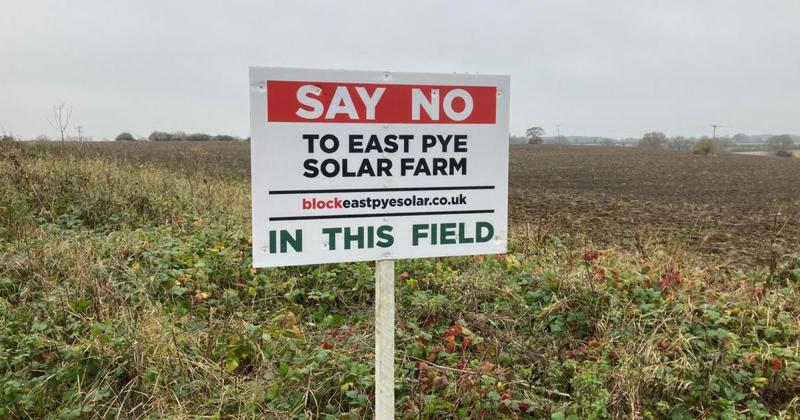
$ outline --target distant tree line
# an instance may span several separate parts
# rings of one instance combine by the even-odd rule
[[[0,125],[0,142],[12,142],[17,140],[14,136],[13,132],[11,132],[7,133],[2,125]]]
[[[767,144],[770,149],[774,151],[787,150],[793,148],[794,144],[794,138],[790,135],[785,134],[774,136],[768,139]]]
[[[189,134],[182,132],[172,132],[154,131],[145,139],[138,139],[141,140],[145,140],[162,142],[167,141],[195,141],[199,142],[208,141],[249,141],[249,138],[243,139],[239,137],[228,135],[211,135],[203,133],[193,133]],[[122,132],[114,139],[117,141],[133,141],[137,140],[133,135],[127,132]]]
[[[792,156],[789,150],[795,147],[795,136],[787,134],[768,136],[749,136],[740,133],[732,137],[723,137],[713,138],[705,136],[698,139],[694,138],[677,137],[667,138],[665,134],[660,132],[647,133],[639,140],[638,145],[645,148],[680,150],[693,150],[695,154],[708,155],[718,153],[722,150],[729,150],[733,149],[740,150],[750,148],[764,147],[779,156]]]
[[[662,149],[682,151],[692,151],[696,154],[706,155],[715,154],[721,151],[769,151],[779,156],[792,156],[791,149],[800,147],[800,136],[787,134],[775,135],[750,135],[739,133],[733,136],[707,137],[686,137],[680,136],[668,137],[662,132],[655,131],[644,134],[641,138],[634,138],[616,139],[603,137],[581,136],[564,136],[544,137],[545,132],[543,128],[535,126],[526,130],[525,136],[508,136],[511,144],[563,144],[586,145],[623,146],[636,146],[653,149]]]
[[[707,137],[695,138],[688,138],[681,136],[669,138],[662,132],[651,132],[643,135],[638,142],[638,147],[653,149],[661,149],[685,151],[692,150],[695,154],[702,155],[709,155],[718,153],[729,143],[728,139],[719,139]]]

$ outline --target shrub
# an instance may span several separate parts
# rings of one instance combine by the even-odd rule
[[[718,149],[718,145],[716,140],[707,137],[703,137],[695,144],[694,149],[694,154],[706,156],[717,153]]]
[[[135,141],[135,139],[133,135],[127,132],[122,132],[114,139],[117,141]]]

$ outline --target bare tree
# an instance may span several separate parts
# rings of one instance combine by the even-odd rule
[[[672,150],[690,150],[694,147],[694,142],[690,139],[688,139],[682,136],[677,136],[669,139],[667,143],[667,147]]]
[[[526,136],[528,140],[528,144],[541,144],[543,139],[544,131],[543,127],[532,127],[526,130]]]
[[[72,108],[67,106],[63,104],[53,106],[53,120],[48,120],[53,128],[59,131],[62,143],[65,141],[65,133],[68,127],[72,112]]]
[[[663,145],[667,143],[667,138],[663,133],[659,132],[651,132],[645,134],[639,142],[639,147],[654,148],[663,148]]]

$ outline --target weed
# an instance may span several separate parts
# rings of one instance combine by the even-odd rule
[[[362,263],[255,270],[250,267],[249,187],[231,178],[212,177],[106,160],[14,146],[1,149],[0,179],[0,417],[173,417],[370,418],[373,399],[373,284],[371,264]],[[581,237],[512,235],[511,253],[501,256],[398,260],[397,302],[396,414],[412,418],[658,418],[799,416],[800,360],[796,350],[800,335],[800,254],[781,256],[772,267],[738,269],[685,248],[642,239],[633,250],[590,244]]]

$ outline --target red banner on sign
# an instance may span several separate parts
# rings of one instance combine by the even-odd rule
[[[379,84],[291,81],[279,81],[269,80],[267,84],[267,122],[365,123],[440,124],[492,124],[496,123],[497,92],[495,86],[458,86]]]

